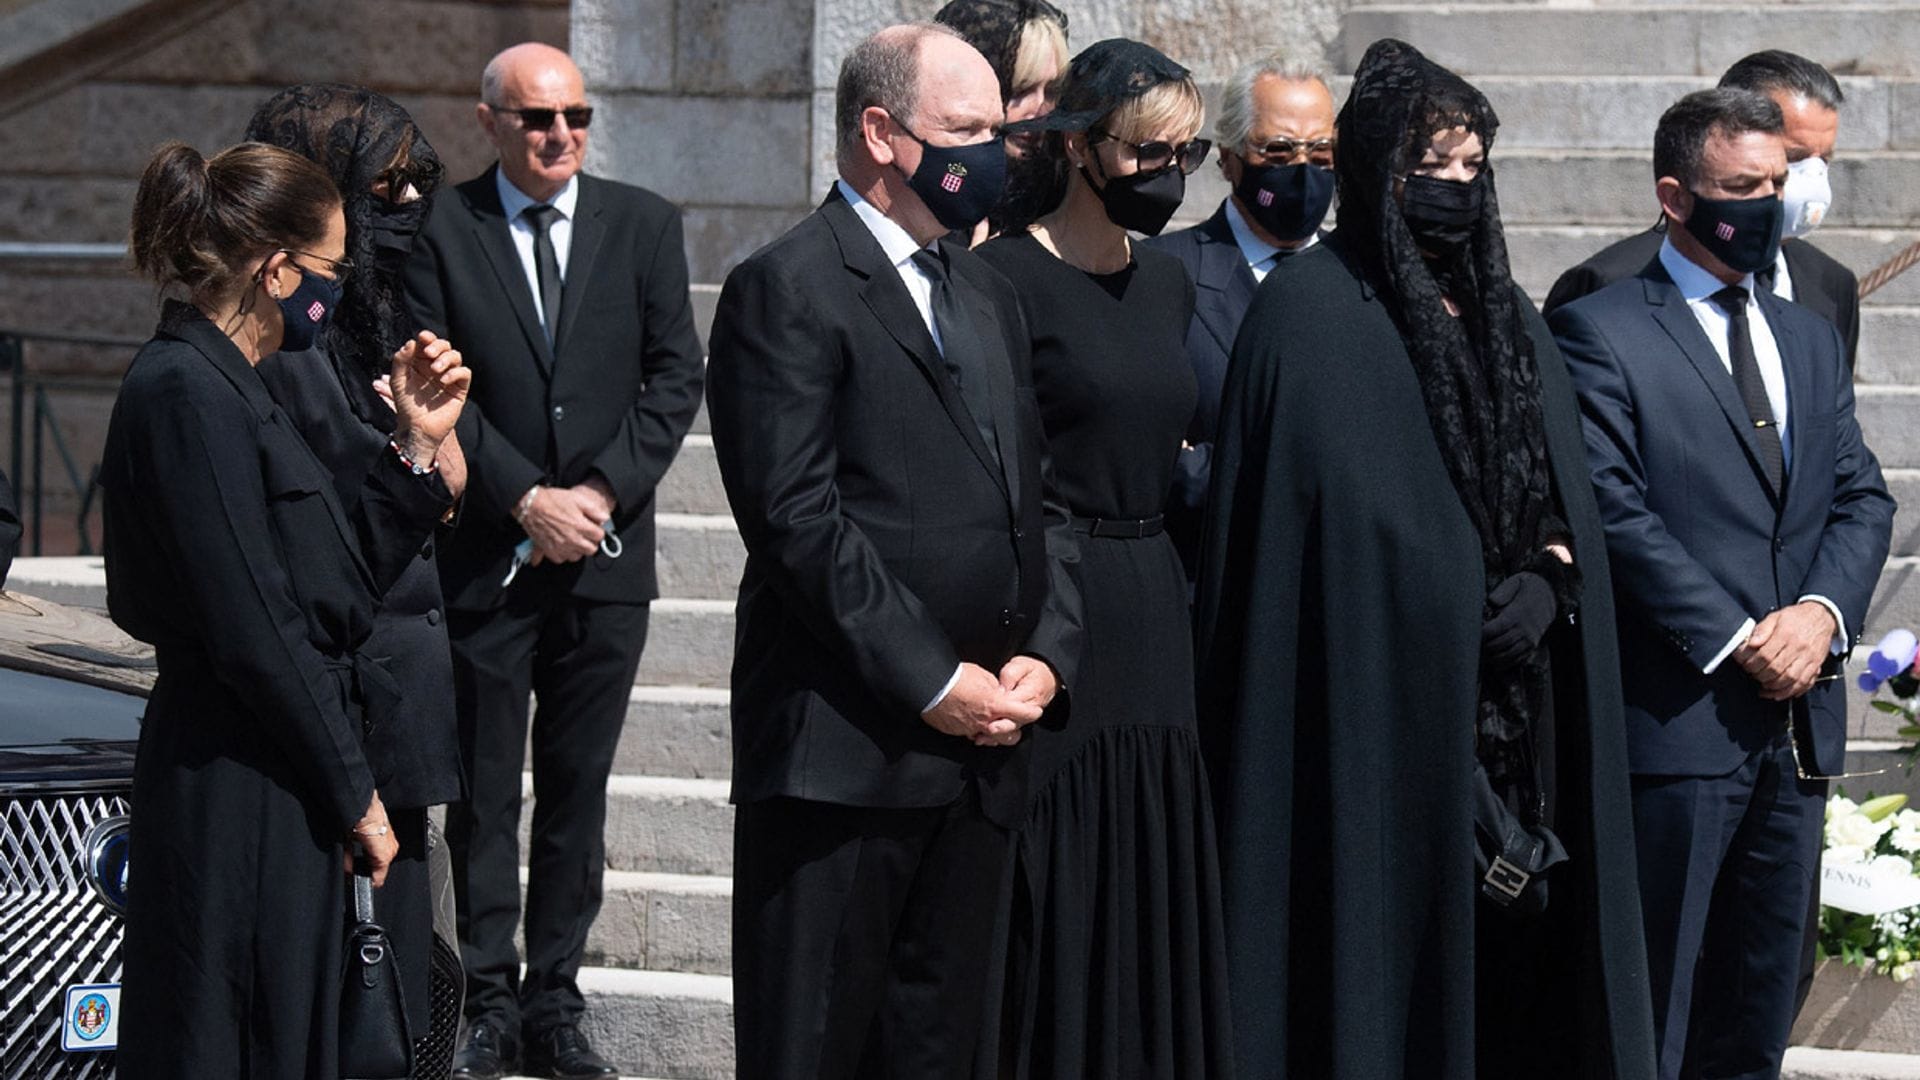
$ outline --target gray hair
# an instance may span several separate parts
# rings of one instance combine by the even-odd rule
[[[1317,81],[1326,86],[1331,75],[1323,62],[1277,52],[1243,65],[1233,73],[1224,86],[1215,126],[1215,138],[1220,147],[1238,152],[1250,136],[1254,123],[1253,89],[1261,78],[1271,76],[1287,81]]]
[[[1743,89],[1769,95],[1780,92],[1810,100],[1836,113],[1846,99],[1836,79],[1825,67],[1803,56],[1777,49],[1758,52],[1744,57],[1729,68],[1718,82],[1719,87]]]
[[[957,32],[942,24],[918,22],[884,29],[859,42],[843,61],[837,83],[835,103],[836,159],[843,172],[857,160],[856,151],[862,141],[862,117],[866,108],[879,107],[904,124],[911,124],[918,103],[920,46],[929,35],[943,35],[965,41]]]

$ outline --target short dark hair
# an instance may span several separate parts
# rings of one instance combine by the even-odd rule
[[[1778,49],[1771,49],[1748,55],[1736,62],[1722,75],[1718,87],[1742,89],[1769,95],[1781,91],[1806,98],[1836,112],[1844,101],[1844,94],[1836,79],[1825,67],[1805,57]]]
[[[1716,88],[1688,94],[1666,110],[1658,122],[1654,142],[1654,169],[1656,178],[1673,176],[1690,189],[1697,180],[1706,143],[1713,132],[1729,137],[1755,132],[1780,135],[1785,127],[1780,107],[1766,95],[1746,89]]]
[[[861,137],[861,118],[868,107],[879,107],[904,124],[911,123],[918,102],[919,54],[922,43],[929,35],[942,35],[964,40],[955,30],[941,24],[924,22],[907,24],[907,33],[895,26],[879,31],[857,44],[842,63],[837,83],[835,109],[837,163],[844,169],[850,164]]]

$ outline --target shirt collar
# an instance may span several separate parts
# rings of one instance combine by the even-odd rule
[[[1663,267],[1689,303],[1702,302],[1728,285],[1724,282],[1680,253],[1669,236],[1663,240],[1658,256]],[[1735,283],[1752,294],[1755,285],[1752,274],[1747,274]]]
[[[867,201],[842,179],[835,182],[838,192],[876,239],[892,264],[898,267],[908,264],[914,254],[923,249],[905,229]]]
[[[505,218],[511,223],[517,220],[526,209],[541,203],[519,189],[506,176],[503,170],[496,168],[495,173],[496,185]],[[548,204],[557,209],[563,218],[569,221],[573,218],[578,198],[578,176],[576,172]]]
[[[1296,248],[1282,249],[1271,244],[1256,235],[1233,199],[1229,197],[1224,201],[1225,215],[1236,243],[1249,266],[1257,267],[1278,255],[1283,257],[1303,252],[1318,242],[1317,230]]]

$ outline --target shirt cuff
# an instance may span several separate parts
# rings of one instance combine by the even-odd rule
[[[931,711],[939,705],[951,691],[960,679],[964,665],[956,665],[953,674],[937,694],[920,710],[924,714]]]
[[[1836,655],[1847,653],[1851,648],[1844,617],[1835,603],[1828,598],[1815,594],[1809,594],[1799,598],[1801,602],[1815,602],[1825,607],[1835,620],[1836,632],[1830,644],[1830,652]]]
[[[1731,654],[1751,636],[1757,625],[1753,619],[1748,618],[1734,635],[1711,661],[1702,667],[1703,674],[1712,675]]]

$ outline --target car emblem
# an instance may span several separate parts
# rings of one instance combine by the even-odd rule
[[[87,880],[105,904],[116,913],[125,914],[128,879],[128,857],[130,842],[130,818],[126,815],[116,815],[97,822],[89,830],[82,841],[82,853]]]
[[[84,1040],[90,1041],[97,1040],[106,1028],[110,1013],[110,1008],[106,998],[97,993],[91,993],[83,997],[76,1008],[72,1020],[75,1031]]]

